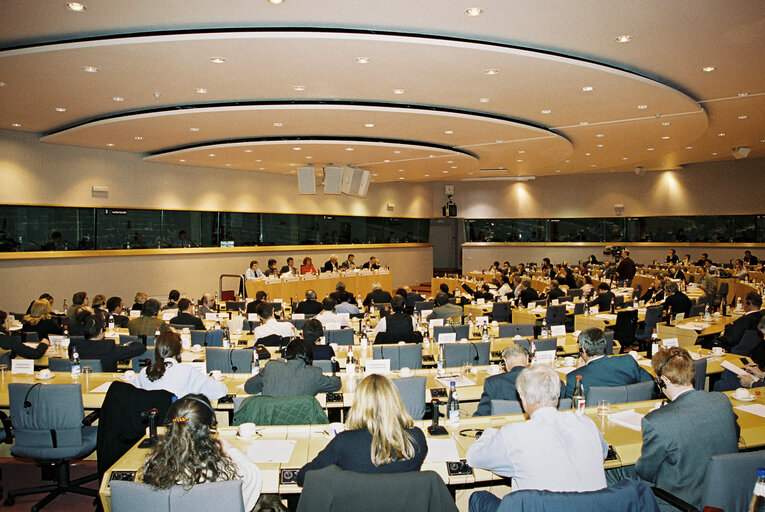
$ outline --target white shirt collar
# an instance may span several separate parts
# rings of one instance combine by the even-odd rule
[[[589,364],[592,362],[605,357],[605,355],[599,355],[591,358],[587,361],[587,364]]]

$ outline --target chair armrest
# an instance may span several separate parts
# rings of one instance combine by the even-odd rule
[[[100,411],[99,410],[95,410],[83,418],[82,423],[86,426],[91,426],[93,422],[97,419],[98,419]]]
[[[652,491],[655,496],[663,500],[675,508],[684,512],[700,512],[697,508],[672,494],[660,488],[656,487],[651,487]]]
[[[13,439],[12,424],[10,418],[2,411],[0,411],[0,420],[2,423],[3,430],[5,431],[5,438],[4,442],[8,444],[13,444]]]

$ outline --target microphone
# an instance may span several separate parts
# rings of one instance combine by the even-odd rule
[[[476,346],[473,342],[469,342],[469,343],[473,348],[475,351],[475,353],[474,362],[478,362],[480,358],[479,353]]]
[[[140,444],[138,448],[147,448],[152,447],[156,443],[157,435],[157,428],[156,419],[159,412],[156,408],[152,408],[142,412],[140,414],[141,419],[149,418],[149,437]]]

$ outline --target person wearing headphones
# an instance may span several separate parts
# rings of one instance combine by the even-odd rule
[[[629,355],[615,356],[606,356],[606,346],[607,340],[603,331],[598,328],[591,327],[584,330],[578,337],[580,352],[578,368],[567,375],[566,382],[565,396],[569,398],[573,396],[575,389],[577,375],[581,375],[585,394],[587,394],[590,386],[620,386],[653,380],[653,378],[645,369],[639,366],[633,357]]]
[[[649,482],[700,509],[706,469],[710,458],[715,455],[738,452],[738,440],[740,429],[729,398],[720,393],[695,390],[693,386],[695,375],[695,365],[688,351],[678,346],[658,351],[652,358],[652,367],[657,376],[659,386],[670,401],[667,405],[651,411],[642,420],[642,443],[641,455],[634,466],[628,466],[607,475],[610,484],[617,475],[623,478],[638,478]]]
[[[257,503],[262,486],[262,476],[258,467],[228,441],[224,437],[215,438],[211,437],[211,430],[217,425],[215,415],[208,398],[200,394],[188,394],[172,404],[167,412],[166,431],[164,435],[160,436],[156,445],[146,458],[141,469],[143,482],[157,489],[166,489],[176,485],[182,485],[187,489],[201,483],[241,479],[244,510],[252,510]]]
[[[333,392],[339,390],[342,384],[340,378],[336,376],[325,376],[320,368],[313,366],[313,345],[300,337],[291,341],[286,347],[283,358],[268,361],[265,366],[259,373],[246,381],[244,387],[246,394],[260,394],[273,397],[302,396],[314,396],[321,392]]]

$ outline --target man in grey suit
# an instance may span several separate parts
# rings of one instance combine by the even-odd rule
[[[436,293],[435,302],[436,306],[427,320],[441,318],[446,319],[460,317],[460,323],[463,312],[463,307],[449,303],[449,297],[443,292]]]
[[[302,339],[295,339],[288,344],[285,351],[284,359],[273,360],[268,362],[259,374],[247,380],[244,387],[245,391],[250,394],[261,394],[272,397],[313,396],[321,392],[331,392],[339,390],[342,384],[340,378],[336,376],[325,376],[320,368],[312,366],[313,358],[313,345]]]
[[[662,390],[671,403],[647,414],[642,421],[642,431],[643,443],[640,457],[633,468],[622,468],[621,476],[628,477],[634,472],[639,478],[652,483],[700,509],[705,472],[710,458],[715,455],[738,452],[739,425],[729,399],[721,393],[698,391],[693,388],[695,373],[694,362],[686,349],[675,347],[657,352],[652,359],[652,366],[658,377]],[[676,510],[664,503],[660,503],[662,510]],[[609,482],[613,480],[613,475],[608,475]]]

